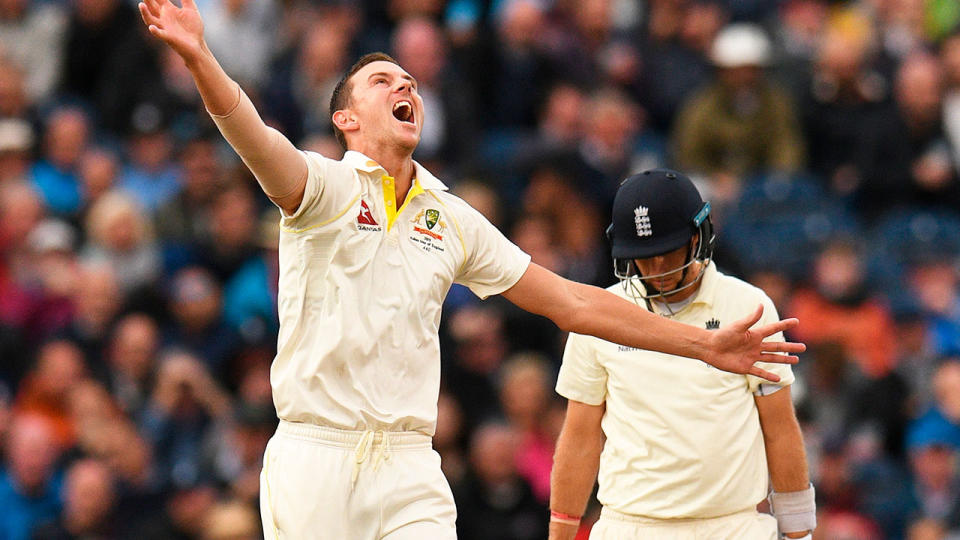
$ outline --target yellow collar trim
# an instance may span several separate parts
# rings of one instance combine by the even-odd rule
[[[398,210],[396,207],[396,198],[395,179],[387,175],[382,175],[381,180],[383,189],[384,205],[387,217],[387,230],[390,230],[397,217],[409,204],[416,196],[424,192],[424,190],[417,178],[413,179],[413,184],[408,192],[404,201]]]

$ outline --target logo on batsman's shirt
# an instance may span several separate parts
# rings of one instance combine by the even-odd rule
[[[380,231],[382,229],[373,217],[369,207],[365,201],[361,199],[361,208],[357,218],[358,229],[365,231]]]
[[[720,326],[720,322],[719,320],[715,318],[711,318],[710,320],[706,321],[705,326],[706,330],[711,330],[718,329]]]

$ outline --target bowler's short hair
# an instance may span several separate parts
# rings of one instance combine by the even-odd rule
[[[329,114],[330,112],[331,118],[335,112],[346,108],[351,104],[352,94],[352,85],[351,80],[352,76],[365,66],[376,61],[384,61],[399,65],[397,61],[386,53],[380,52],[374,52],[363,55],[350,69],[337,84],[331,97]],[[346,142],[344,134],[340,129],[333,125],[334,135],[343,148],[346,149]]]

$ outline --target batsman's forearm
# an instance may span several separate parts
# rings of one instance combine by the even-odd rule
[[[287,138],[275,129],[265,124],[247,95],[241,89],[238,83],[228,76],[215,58],[204,45],[201,52],[186,62],[188,66],[208,112],[222,134],[255,176],[266,194],[274,200],[282,199],[303,188],[307,173],[307,165],[302,155]]]
[[[596,479],[603,442],[575,439],[562,433],[558,440],[551,477],[550,509],[570,515],[582,516],[585,510]],[[573,540],[579,527],[563,523],[551,522],[549,540]]]
[[[565,329],[576,333],[593,335],[612,342],[637,348],[657,351],[690,358],[701,359],[706,357],[709,347],[710,332],[704,329],[676,322],[648,311],[603,289],[586,285],[573,283],[576,288],[575,294],[582,296],[583,302],[590,309],[583,309],[572,315],[570,327]]]
[[[755,398],[763,437],[771,482],[776,492],[789,492],[805,490],[809,485],[809,473],[802,432],[798,422],[792,405],[791,388],[788,386],[772,394]]]

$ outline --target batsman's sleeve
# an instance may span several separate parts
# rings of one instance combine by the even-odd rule
[[[756,392],[761,384],[777,386],[786,386],[792,384],[795,379],[791,366],[786,364],[759,362],[756,365],[766,370],[774,373],[780,377],[780,381],[776,383],[771,382],[752,375],[747,375],[748,384],[751,392]],[[762,301],[764,307],[764,311],[762,317],[755,326],[758,326],[776,322],[780,320],[777,310],[772,301],[767,295],[758,289],[756,290],[759,296],[758,300]],[[786,341],[781,331],[767,338],[766,341],[781,342]]]
[[[570,333],[567,340],[556,387],[557,393],[566,398],[590,405],[600,405],[605,402],[607,383],[607,373],[599,360],[598,352],[595,345],[600,340],[592,337],[574,333]]]

